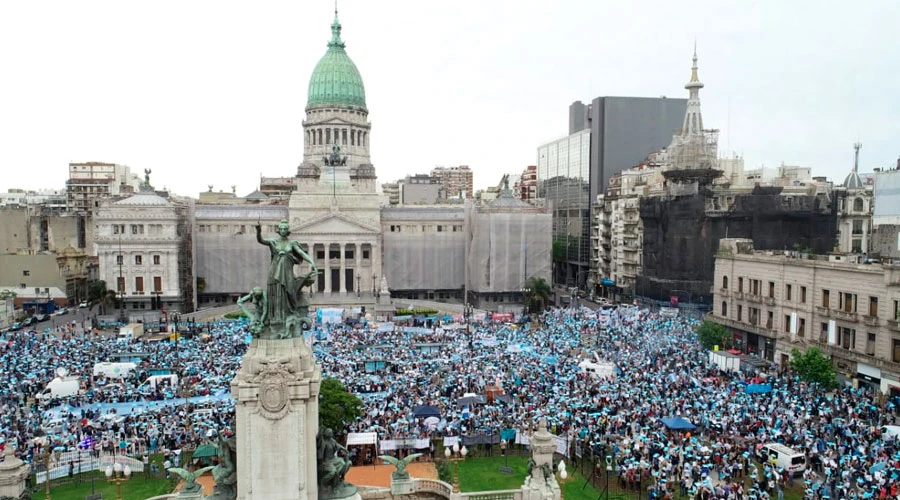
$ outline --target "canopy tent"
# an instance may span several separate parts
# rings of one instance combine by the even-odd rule
[[[697,428],[689,421],[681,417],[669,417],[660,419],[663,424],[667,429],[672,430],[693,430]]]
[[[378,456],[378,436],[376,432],[366,432],[362,433],[348,433],[346,445],[348,448],[357,446],[360,452],[351,454],[351,459],[354,465],[366,465],[374,462],[374,457]]]
[[[466,396],[457,399],[457,405],[461,407],[464,406],[474,406],[480,404],[485,404],[486,400],[484,396],[477,395],[475,396]]]
[[[196,459],[201,458],[209,458],[217,456],[218,452],[216,446],[212,444],[203,444],[198,446],[192,455],[192,458]]]
[[[437,407],[429,405],[422,405],[416,406],[413,410],[413,415],[417,417],[429,417],[431,416],[440,417],[440,413]]]

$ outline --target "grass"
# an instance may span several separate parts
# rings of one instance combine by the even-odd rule
[[[473,492],[518,489],[523,485],[527,474],[528,455],[509,456],[506,460],[502,456],[469,458],[459,462],[459,484],[461,492]],[[596,500],[601,493],[591,485],[585,485],[586,480],[578,470],[570,469],[568,478],[563,485],[563,497],[567,500]],[[499,471],[500,466],[508,465],[512,470],[512,474],[504,474]],[[618,498],[613,493],[609,498]]]
[[[176,484],[175,479],[165,479],[161,476],[156,478],[146,478],[141,474],[136,474],[130,480],[123,482],[121,486],[123,500],[143,500],[150,497],[171,493]],[[82,500],[87,496],[92,494],[92,487],[89,473],[81,475],[81,482],[76,481],[58,486],[51,486],[51,495],[54,500]],[[102,473],[95,471],[94,475],[93,492],[102,494],[104,499],[117,499],[117,485],[108,482]],[[30,497],[34,500],[41,500],[45,498],[44,487],[42,483]]]

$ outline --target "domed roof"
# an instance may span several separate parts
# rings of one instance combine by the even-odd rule
[[[335,11],[335,18],[331,26],[332,38],[328,44],[328,50],[315,67],[309,82],[307,108],[330,105],[351,107],[367,111],[363,81],[357,68],[344,49],[345,45],[340,36],[341,26]]]
[[[849,188],[857,189],[862,187],[863,183],[861,178],[855,169],[844,179],[844,187]]]
[[[121,206],[141,206],[145,207],[156,206],[173,206],[170,202],[164,198],[158,195],[151,189],[142,184],[139,192],[131,196],[113,203],[114,205]]]

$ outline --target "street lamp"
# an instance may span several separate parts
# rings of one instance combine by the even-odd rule
[[[564,460],[560,460],[557,469],[560,479],[560,500],[564,500],[564,485],[568,476]]]
[[[471,329],[471,318],[473,314],[474,308],[470,303],[466,302],[464,305],[464,317],[466,324],[466,332],[467,336],[468,346],[470,350],[473,348],[473,343]]]
[[[121,484],[126,481],[130,480],[132,472],[130,467],[126,465],[123,467],[121,463],[116,462],[113,466],[108,466],[104,472],[108,482],[116,484],[117,490],[117,500],[122,500]]]
[[[372,292],[373,296],[377,298],[378,297],[376,288],[377,284],[377,274],[373,274],[372,285]]]
[[[45,471],[45,496],[46,500],[51,500],[51,494],[50,490],[51,486],[51,458],[56,458],[57,462],[59,459],[59,453],[54,454],[48,447],[47,451],[43,453],[42,458],[44,459]]]
[[[360,298],[361,294],[360,287],[361,276],[358,274],[356,274],[356,285],[357,298]]]
[[[530,287],[525,286],[521,290],[523,298],[523,312],[528,315],[529,312],[529,301],[532,290]]]
[[[454,471],[455,469],[453,488],[454,492],[458,493],[459,489],[458,464],[460,460],[464,460],[468,452],[466,447],[464,446],[460,449],[458,440],[452,447],[452,454],[450,447],[446,447],[444,453],[446,458],[454,463]],[[452,456],[456,456],[456,458],[451,458]]]

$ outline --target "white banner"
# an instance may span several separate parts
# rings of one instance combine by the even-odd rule
[[[430,444],[429,440],[427,438],[423,439],[407,438],[408,439],[386,440],[382,440],[380,443],[380,449],[383,451],[402,449],[425,449],[429,448]]]
[[[556,448],[555,452],[568,457],[568,441],[566,437],[561,436],[551,435]],[[530,445],[529,436],[520,430],[517,430],[515,441],[515,444]]]
[[[376,444],[377,440],[377,433],[372,432],[370,433],[349,433],[347,440],[347,446],[358,445]]]
[[[459,443],[459,437],[457,436],[449,436],[443,438],[443,446],[452,448],[454,445]]]

